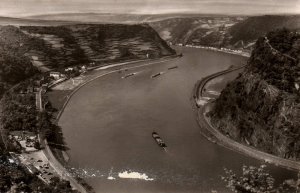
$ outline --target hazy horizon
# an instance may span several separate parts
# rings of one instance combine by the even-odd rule
[[[128,14],[203,14],[238,15],[252,15],[275,14],[300,14],[300,0],[288,0],[284,1],[276,0],[253,0],[250,2],[247,0],[188,0],[184,1],[180,0],[166,0],[164,1],[154,0],[84,0],[86,1],[78,0],[19,0],[1,0],[0,13],[1,16],[14,17],[23,17],[36,15],[74,13],[99,13]]]

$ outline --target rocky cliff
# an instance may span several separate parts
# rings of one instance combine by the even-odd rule
[[[238,141],[255,147],[262,150],[285,158],[296,159],[300,159],[300,65],[299,61],[300,55],[300,34],[286,30],[279,30],[277,31],[268,33],[265,37],[261,37],[257,41],[245,71],[238,76],[235,80],[228,84],[216,101],[213,109],[210,114],[213,122],[224,134]]]

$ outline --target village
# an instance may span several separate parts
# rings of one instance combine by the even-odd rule
[[[52,178],[56,176],[60,178],[63,177],[61,171],[57,171],[57,168],[53,167],[45,153],[46,144],[42,140],[39,133],[23,130],[15,130],[8,133],[7,141],[20,153],[9,152],[10,156],[9,162],[13,164],[19,165],[23,165],[30,173],[35,175],[45,183],[50,184]],[[19,94],[22,96],[35,94],[36,98],[36,107],[37,111],[45,109],[46,103],[42,104],[42,98],[40,95],[41,93],[45,93],[48,89],[63,82],[67,80],[72,80],[76,77],[86,72],[88,70],[84,65],[80,67],[69,67],[62,70],[61,72],[57,71],[52,71],[44,73],[44,74],[40,80],[35,80],[34,85],[29,85],[25,88],[19,90]]]

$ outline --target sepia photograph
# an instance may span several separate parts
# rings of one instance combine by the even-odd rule
[[[300,193],[300,0],[77,0],[0,0],[0,193]]]

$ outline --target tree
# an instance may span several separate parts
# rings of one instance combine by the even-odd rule
[[[34,148],[38,150],[42,149],[41,148],[40,144],[37,140],[34,144]]]
[[[225,168],[225,172],[226,176],[221,178],[227,183],[227,187],[231,189],[233,192],[240,193],[288,193],[295,192],[296,187],[291,186],[286,183],[281,184],[279,187],[275,188],[274,185],[275,180],[266,170],[266,165],[262,165],[258,167],[250,166],[245,166],[244,164],[242,174],[241,176],[237,176],[233,171]]]

